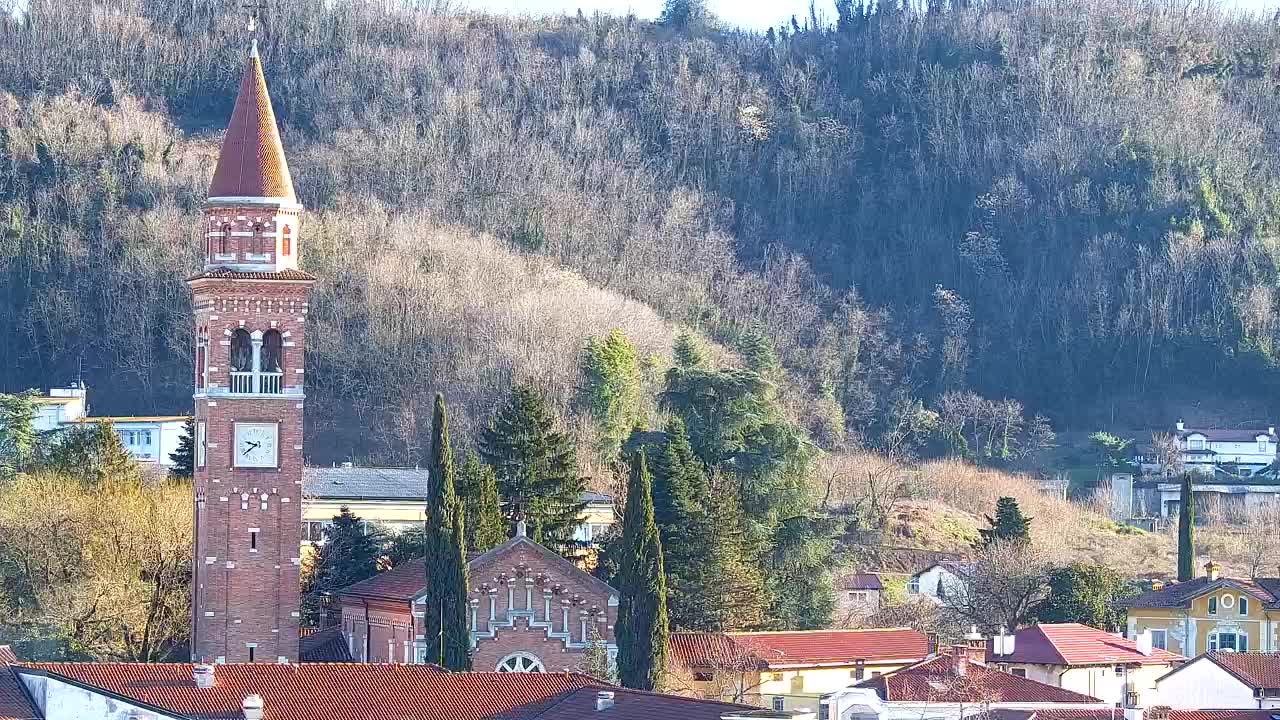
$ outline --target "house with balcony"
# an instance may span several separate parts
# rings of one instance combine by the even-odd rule
[[[1188,658],[1212,651],[1280,653],[1280,639],[1276,630],[1280,627],[1280,578],[1237,578],[1221,576],[1217,564],[1210,562],[1205,565],[1205,574],[1186,581],[1168,584],[1155,582],[1151,591],[1127,600],[1127,637],[1138,637],[1140,633],[1149,632],[1154,646]]]
[[[1190,427],[1179,419],[1172,434],[1177,441],[1181,452],[1181,463],[1185,469],[1211,475],[1219,470],[1241,477],[1248,477],[1269,468],[1277,459],[1278,437],[1274,426],[1250,428],[1220,428]],[[1158,473],[1162,467],[1153,447],[1142,447],[1131,460],[1145,473]]]

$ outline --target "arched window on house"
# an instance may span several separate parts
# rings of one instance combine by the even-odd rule
[[[496,672],[545,672],[545,667],[540,659],[535,655],[524,652],[515,652],[501,659],[496,667]]]
[[[287,224],[282,227],[282,256],[290,256],[291,252],[291,227]]]

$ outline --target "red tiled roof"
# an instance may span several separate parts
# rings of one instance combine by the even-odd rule
[[[0,666],[11,664],[19,662],[16,654],[9,645],[0,645]]]
[[[883,628],[881,629],[798,631],[743,633],[728,633],[734,642],[762,659],[772,668],[806,665],[854,664],[859,659],[869,662],[893,660],[914,661],[925,657],[930,650],[926,634],[907,628]]]
[[[856,687],[874,689],[884,701],[968,703],[999,702],[1026,703],[1102,703],[1099,699],[1014,675],[965,659],[965,672],[962,676],[955,671],[957,659],[951,655],[941,655],[860,683]]]
[[[224,267],[217,267],[205,270],[189,278],[188,281],[205,279],[271,280],[312,281],[316,279],[314,275],[295,269],[287,269],[271,272],[237,271]]]
[[[1015,634],[1014,652],[1010,655],[995,656],[989,647],[987,654],[988,662],[1049,664],[1056,665],[1104,665],[1121,663],[1130,664],[1166,664],[1183,660],[1181,656],[1156,648],[1147,656],[1139,652],[1135,642],[1077,622],[1076,623],[1042,624],[1018,630]]]
[[[1041,710],[1027,710],[993,709],[979,715],[974,716],[973,720],[1122,720],[1123,715],[1120,709],[1076,709],[1052,708]],[[1272,720],[1276,710],[1242,709],[1217,709],[1187,710],[1169,709],[1168,720]],[[1151,717],[1151,708],[1147,708],[1145,717]]]
[[[394,568],[353,584],[341,590],[341,595],[404,601],[409,601],[423,592],[426,584],[426,572],[425,561],[421,559],[407,561]]]
[[[1131,599],[1125,604],[1129,607],[1142,608],[1174,608],[1189,607],[1192,600],[1209,592],[1224,588],[1238,590],[1250,595],[1261,602],[1269,609],[1280,609],[1280,578],[1260,578],[1248,579],[1220,577],[1215,581],[1206,576],[1201,576],[1183,582],[1171,583],[1158,590],[1153,590]]]
[[[621,688],[612,688],[614,705],[601,715],[609,720],[719,720],[723,714],[735,711],[760,711],[759,707]],[[498,716],[497,720],[582,720],[596,715],[597,688],[584,688],[565,693],[540,712],[530,713],[527,708]]]
[[[291,202],[296,201],[295,194],[260,61],[255,53],[246,60],[238,93],[209,190],[209,197],[284,198]]]
[[[1280,653],[1219,652],[1215,651],[1201,656],[1198,660],[1203,659],[1215,663],[1253,690],[1270,689],[1280,689]],[[1174,674],[1176,670],[1165,676]]]
[[[480,720],[541,703],[566,692],[585,687],[609,687],[595,679],[577,673],[449,673],[429,665],[341,663],[295,664],[217,664],[214,687],[205,689],[194,686],[191,664],[91,663],[32,663],[12,667],[19,672],[24,668],[57,675],[181,715],[218,718],[241,717],[241,702],[246,695],[257,694],[263,698],[265,717],[275,720]]]
[[[19,661],[9,645],[0,645],[0,720],[32,720],[39,717],[37,710],[31,706],[27,696],[18,679],[7,667]]]
[[[733,667],[757,669],[831,665],[853,665],[859,660],[870,662],[898,660],[910,663],[928,655],[928,641],[925,634],[906,628],[889,629],[719,633],[673,633],[670,639],[672,654],[686,667]]]

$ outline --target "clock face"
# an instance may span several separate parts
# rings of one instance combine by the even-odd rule
[[[234,437],[234,464],[238,467],[271,468],[277,467],[277,442],[278,426],[274,423],[236,423]]]

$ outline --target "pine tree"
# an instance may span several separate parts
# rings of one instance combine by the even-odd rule
[[[169,454],[169,458],[173,464],[170,468],[169,473],[174,478],[189,478],[193,476],[195,456],[195,419],[189,418],[184,425],[183,433],[179,439],[179,444],[175,451]]]
[[[530,385],[518,385],[482,435],[479,454],[495,471],[504,517],[513,522],[520,514],[526,519],[529,537],[562,553],[574,545],[573,535],[585,505],[580,499],[586,483],[578,474],[575,449],[571,437],[556,429],[556,420],[541,393]]]
[[[1181,479],[1180,505],[1179,513],[1178,556],[1178,579],[1180,583],[1195,578],[1194,545],[1194,511],[1195,501],[1193,487],[1193,477],[1191,472],[1184,472]]]
[[[621,564],[619,575],[620,598],[616,634],[619,649],[618,672],[622,686],[644,690],[654,690],[660,687],[666,666],[667,642],[669,633],[666,605],[666,588],[661,543],[654,520],[651,481],[643,451],[632,456],[624,521]]]
[[[494,469],[480,461],[479,456],[473,451],[468,453],[459,477],[465,518],[466,548],[468,552],[484,552],[507,541],[507,524],[503,517]]]
[[[426,528],[426,591],[423,626],[428,658],[451,670],[469,670],[469,633],[466,616],[468,610],[463,510],[455,489],[455,473],[443,397],[437,393],[434,410]]]
[[[367,530],[363,521],[343,505],[330,526],[324,529],[325,538],[316,557],[303,577],[302,602],[303,623],[309,626],[318,626],[325,598],[354,583],[372,576],[378,572],[378,560],[381,554],[381,537],[377,532]]]
[[[702,564],[692,579],[689,595],[701,600],[683,607],[682,629],[705,631],[755,630],[767,625],[767,606],[769,599],[765,591],[764,575],[758,561],[761,553],[758,544],[752,542],[745,530],[745,520],[735,492],[722,490],[709,493],[705,517],[695,530],[697,547],[704,548]]]
[[[128,484],[141,483],[141,472],[137,463],[124,446],[111,423],[107,421],[100,421],[87,425],[82,425],[59,433],[57,439],[48,452],[47,465],[51,469],[89,483],[114,482]]]
[[[673,346],[673,362],[676,367],[684,369],[694,369],[706,367],[708,363],[705,352],[696,336],[688,330],[678,333]]]
[[[683,421],[676,416],[667,422],[662,444],[653,449],[653,493],[654,515],[664,550],[664,565],[667,581],[669,618],[674,628],[692,627],[705,610],[702,582],[706,568],[705,552],[711,539],[711,529],[704,507],[707,491],[705,470],[691,449]]]
[[[593,338],[588,341],[580,363],[583,383],[579,390],[579,402],[587,408],[599,428],[600,437],[599,450],[602,457],[612,459],[618,455],[623,440],[635,425],[639,415],[641,374],[635,349],[620,330],[613,328],[603,340]]]
[[[35,459],[39,437],[34,425],[37,412],[35,398],[39,396],[36,391],[31,390],[18,394],[0,394],[0,478],[8,477],[23,470]]]
[[[1032,519],[1023,515],[1015,498],[1006,496],[998,498],[995,517],[987,516],[989,528],[979,530],[980,536],[979,545],[984,546],[997,542],[1011,542],[1024,543],[1030,541],[1030,531],[1029,526]]]
[[[749,369],[767,378],[774,376],[780,368],[780,362],[769,338],[759,328],[753,328],[742,334],[738,342],[738,349]]]

